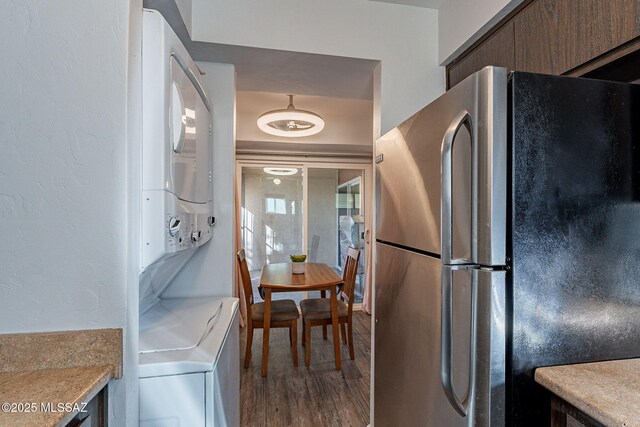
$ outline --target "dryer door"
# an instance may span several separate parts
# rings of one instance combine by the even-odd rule
[[[180,63],[175,57],[171,55],[171,96],[170,127],[171,143],[169,148],[171,160],[170,172],[171,176],[170,189],[180,200],[197,203],[206,203],[212,199],[210,178],[211,164],[211,117],[206,105]]]

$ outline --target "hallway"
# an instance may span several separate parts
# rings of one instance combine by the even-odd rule
[[[322,340],[322,327],[312,327],[312,351],[310,369],[304,366],[304,349],[299,335],[298,340],[299,367],[293,368],[287,329],[273,329],[271,333],[268,378],[261,378],[262,329],[255,329],[251,364],[248,369],[243,369],[246,335],[244,328],[240,333],[241,382],[240,386],[241,426],[251,427],[292,426],[307,426],[364,427],[369,424],[370,352],[370,316],[360,311],[354,311],[354,326],[355,360],[350,360],[347,346],[342,344],[342,371],[335,371],[332,340]],[[300,323],[297,330],[303,330]]]

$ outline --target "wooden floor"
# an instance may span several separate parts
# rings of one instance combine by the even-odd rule
[[[311,365],[308,369],[304,364],[304,348],[301,344],[300,332],[303,326],[298,325],[298,341],[299,367],[293,368],[287,328],[271,329],[269,362],[267,378],[261,378],[262,329],[254,330],[252,362],[248,369],[243,369],[246,337],[245,329],[240,331],[241,377],[240,391],[241,399],[241,426],[251,427],[292,426],[342,426],[366,427],[369,423],[370,351],[370,325],[371,317],[362,312],[354,312],[354,330],[355,360],[350,360],[347,346],[341,343],[342,371],[335,371],[332,335],[330,326],[327,340],[322,340],[322,327],[312,327]]]

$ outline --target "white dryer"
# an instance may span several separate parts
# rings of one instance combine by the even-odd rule
[[[210,102],[199,80],[200,72],[179,39],[159,12],[145,9],[143,15],[143,44],[142,48],[143,86],[142,100],[143,104],[142,193],[140,304],[141,312],[145,312],[158,301],[160,295],[197,249],[211,238],[213,222],[212,181],[212,116]]]
[[[238,298],[189,298],[185,299],[163,299],[140,318],[140,348],[139,365],[140,387],[140,425],[151,427],[234,427],[240,424],[239,395],[239,351]]]

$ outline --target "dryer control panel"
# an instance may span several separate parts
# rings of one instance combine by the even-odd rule
[[[188,250],[203,245],[211,238],[213,231],[213,226],[210,213],[211,203],[199,204],[190,203],[179,200],[174,194],[164,191],[144,191],[143,196],[142,212],[144,220],[142,224],[142,267],[146,268],[159,261],[174,255],[178,252]]]

